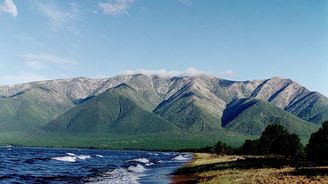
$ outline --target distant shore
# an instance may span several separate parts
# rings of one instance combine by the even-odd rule
[[[35,148],[54,149],[66,149],[89,150],[103,150],[122,151],[137,151],[156,152],[179,152],[183,153],[188,152],[189,154],[189,151],[176,149],[137,149],[132,148],[130,149],[126,148],[122,149],[116,148],[92,147],[81,147],[63,146],[33,146],[8,144],[0,144],[0,148],[31,148],[31,149]]]
[[[296,169],[294,166],[289,166],[284,158],[250,156],[219,155],[203,153],[195,153],[192,160],[182,168],[178,169],[172,176],[172,184],[195,183],[211,183],[220,184],[231,183],[236,184],[243,183],[322,183],[328,183],[328,167],[305,167]]]

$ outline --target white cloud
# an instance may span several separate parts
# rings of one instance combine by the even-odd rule
[[[129,70],[121,72],[123,74],[141,74],[153,76],[151,75],[157,75],[161,77],[165,77],[182,76],[193,76],[206,75],[206,72],[200,71],[194,68],[191,67],[183,71],[168,71],[164,69],[156,70],[139,69],[137,70]]]
[[[10,75],[0,75],[0,85],[9,85],[13,84],[24,83],[33,81],[37,81],[48,80],[48,78],[44,76],[33,73],[18,73],[20,74]]]
[[[227,78],[232,78],[236,76],[236,74],[231,70],[227,70],[225,71],[220,73],[220,77]]]
[[[76,6],[76,5],[71,3],[68,10],[63,10],[58,7],[53,1],[51,1],[47,3],[41,2],[37,0],[32,1],[35,3],[39,11],[42,13],[49,19],[50,23],[50,28],[54,31],[58,31],[63,30],[63,29],[72,33],[79,36],[79,32],[76,28],[75,23],[78,19],[78,10]]]
[[[184,5],[188,5],[188,6],[192,5],[192,0],[178,0],[176,1]]]
[[[115,16],[115,15],[119,15],[125,13],[123,14],[128,14],[127,10],[129,7],[134,1],[135,0],[117,0],[113,1],[104,3],[98,3],[98,7],[103,11],[103,13]]]
[[[17,7],[16,6],[12,0],[4,0],[3,4],[1,5],[0,6],[0,13],[2,12],[10,14],[15,17],[18,15]]]
[[[127,70],[120,73],[123,74],[142,74],[150,76],[157,76],[155,75],[162,77],[187,76],[193,76],[208,75],[215,76],[223,78],[232,78],[236,77],[236,73],[230,70],[228,70],[221,72],[215,74],[203,71],[198,70],[194,68],[191,67],[187,69],[182,71],[168,71],[164,69],[156,70],[141,69],[133,70]]]
[[[71,59],[56,56],[48,54],[27,54],[22,56],[25,61],[25,64],[32,69],[37,70],[39,70],[44,69],[48,67],[58,67],[64,69],[70,68],[71,66],[79,64],[77,62]]]

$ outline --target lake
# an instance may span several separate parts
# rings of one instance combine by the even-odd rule
[[[193,156],[187,153],[167,152],[139,151],[123,151],[101,150],[77,149],[61,149],[39,148],[28,148],[6,147],[0,147],[0,183],[91,183],[101,184],[110,183],[122,184],[131,183],[170,183],[170,174],[190,160]]]

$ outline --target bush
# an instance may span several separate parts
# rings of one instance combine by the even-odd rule
[[[316,132],[311,135],[308,145],[306,147],[306,151],[307,159],[319,165],[328,165],[328,121],[327,121],[323,123],[321,128]]]

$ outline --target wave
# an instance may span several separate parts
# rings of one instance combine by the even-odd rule
[[[61,157],[54,157],[51,159],[55,160],[67,162],[76,162],[77,158],[73,156],[65,156]]]
[[[147,163],[144,165],[149,166],[154,165],[154,163],[150,162],[151,163]]]
[[[147,169],[143,168],[145,167],[139,164],[135,165],[137,166],[132,166],[128,167],[128,170],[136,173],[141,173],[145,171]]]
[[[133,184],[138,184],[139,175],[135,174],[136,173],[129,172],[125,169],[119,168],[120,169],[115,169],[112,171],[103,173],[101,176],[93,178],[90,178],[88,184],[106,184],[110,183],[117,184],[128,184],[126,183]]]
[[[67,153],[65,154],[69,156],[55,157],[51,158],[51,159],[59,161],[70,162],[76,162],[78,160],[85,160],[91,158],[91,156],[89,155],[77,155],[73,153]]]
[[[102,158],[105,156],[98,154],[94,156]]]
[[[91,158],[91,156],[87,155],[80,155],[76,156],[76,157],[81,160],[85,160]]]
[[[183,155],[179,155],[175,157],[174,156],[173,160],[182,161],[190,159],[188,158],[183,156]]]
[[[160,154],[156,153],[149,152],[146,154],[151,155],[159,156],[158,155]]]
[[[151,162],[147,159],[145,158],[140,158],[131,160],[130,161],[143,163],[146,164]]]

